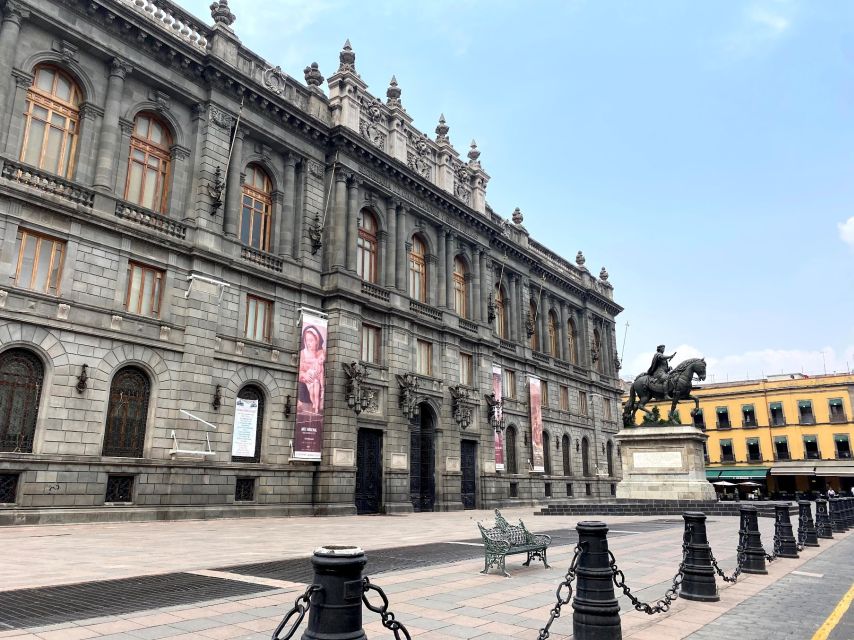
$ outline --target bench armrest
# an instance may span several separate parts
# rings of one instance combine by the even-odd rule
[[[529,534],[532,542],[539,545],[549,546],[551,542],[551,536],[544,534]]]

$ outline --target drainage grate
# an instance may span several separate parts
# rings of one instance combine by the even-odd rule
[[[0,592],[0,628],[22,628],[47,625],[97,617],[127,614],[133,612],[257,593],[274,589],[273,587],[185,573],[173,573],[164,575],[150,576]]]

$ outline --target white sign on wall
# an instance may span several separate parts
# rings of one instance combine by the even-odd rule
[[[255,456],[258,409],[258,399],[244,399],[236,397],[232,449],[232,456],[249,457]]]

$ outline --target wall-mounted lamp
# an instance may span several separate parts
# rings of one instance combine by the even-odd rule
[[[311,245],[311,254],[314,255],[319,251],[323,244],[322,239],[322,235],[323,231],[320,219],[319,214],[316,214],[313,224],[308,228],[309,237]]]
[[[217,384],[215,390],[212,402],[212,406],[214,410],[218,410],[221,406],[222,398],[222,390],[221,385]]]
[[[87,388],[88,376],[87,372],[88,368],[88,364],[82,364],[81,372],[77,378],[76,388],[78,392],[82,394]]]
[[[601,445],[602,454],[605,455],[606,451],[606,446],[604,442]]]
[[[290,416],[292,407],[291,406],[291,396],[287,395],[285,400],[284,409],[284,414],[285,418],[289,418]]]
[[[556,443],[556,450],[559,451],[560,451],[560,438],[557,438],[555,439]]]
[[[575,444],[575,448],[576,452],[579,452],[580,450],[580,440],[577,438],[576,437]]]

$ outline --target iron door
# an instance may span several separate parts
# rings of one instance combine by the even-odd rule
[[[476,473],[477,445],[476,441],[464,440],[461,443],[461,500],[465,509],[476,509]]]
[[[357,439],[357,466],[355,496],[355,504],[358,514],[371,514],[380,513],[382,501],[382,431],[368,429],[359,429]]]
[[[411,425],[410,440],[410,493],[414,511],[433,511],[435,500],[435,478],[434,474],[435,458],[434,431],[433,422],[428,410],[422,406],[420,417],[415,424]]]

